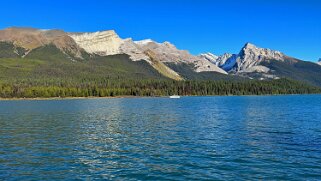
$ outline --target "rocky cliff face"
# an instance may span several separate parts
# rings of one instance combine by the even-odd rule
[[[135,61],[144,60],[149,61],[149,57],[142,52],[139,48],[139,46],[134,43],[131,38],[127,39],[122,39],[117,35],[115,31],[111,30],[112,31],[107,31],[91,33],[71,34],[70,35],[80,47],[87,51],[88,53],[102,55],[100,56],[105,56],[119,54],[128,54],[133,61]]]
[[[79,46],[85,50],[89,53],[93,53],[105,56],[108,55],[113,55],[121,53],[119,48],[120,46],[123,42],[115,32],[116,31],[102,31],[104,32],[86,33],[69,34]]]
[[[126,54],[130,56],[130,57],[133,61],[137,61],[144,60],[150,63],[151,63],[151,59],[149,55],[148,55],[142,50],[140,46],[135,43],[131,38],[129,38],[124,40],[120,47],[120,52]]]
[[[152,51],[154,55],[158,57],[158,58],[161,62],[165,62],[175,63],[177,64],[182,63],[193,64],[196,72],[204,72],[209,71],[218,72],[223,74],[227,74],[226,72],[207,59],[203,57],[194,56],[187,51],[185,50],[181,50],[177,49],[175,45],[174,45],[169,42],[159,43],[149,39],[145,40],[139,41],[134,42],[141,47],[140,48],[144,51],[148,51],[146,50]]]

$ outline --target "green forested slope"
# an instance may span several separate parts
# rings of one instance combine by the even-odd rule
[[[284,77],[300,81],[305,82],[309,84],[321,87],[321,66],[315,63],[303,61],[291,62],[284,62],[272,60],[273,61],[265,62],[261,64],[273,70],[274,74],[280,77]]]
[[[118,96],[130,95],[135,96],[165,96],[174,94],[185,95],[241,95],[284,94],[320,93],[320,89],[306,84],[287,79],[264,81],[258,81],[245,79],[234,76],[229,76],[211,72],[195,73],[190,66],[186,64],[178,65],[173,64],[168,66],[179,73],[186,81],[175,81],[163,76],[145,61],[141,61],[135,62],[131,61],[127,55],[117,55],[105,57],[85,55],[87,59],[78,59],[65,54],[53,46],[47,46],[41,47],[32,51],[23,58],[19,58],[15,52],[14,54],[6,52],[15,48],[6,44],[5,43],[6,51],[0,51],[0,97],[5,98],[59,97]]]

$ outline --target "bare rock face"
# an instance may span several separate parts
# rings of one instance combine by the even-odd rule
[[[120,52],[121,52],[130,56],[131,60],[136,61],[144,60],[150,63],[150,57],[144,53],[142,49],[135,43],[134,42],[131,38],[129,38],[124,40],[120,47]]]
[[[78,45],[82,48],[87,52],[93,54],[93,53],[105,56],[106,55],[112,55],[121,53],[119,48],[120,46],[123,42],[115,32],[116,31],[110,30],[112,31],[108,31],[89,33],[84,33],[70,34],[70,35]]]
[[[126,39],[122,39],[118,36],[114,30],[109,30],[111,31],[96,32],[92,33],[86,33],[70,34],[70,36],[74,39],[77,44],[87,52],[91,54],[97,54],[103,56],[113,55],[120,54],[128,54],[133,61],[135,61],[144,60],[149,61],[149,57],[148,56],[144,54],[142,50],[140,50],[139,46],[134,43],[130,38]]]
[[[140,46],[140,47],[143,51],[150,50],[154,52],[155,56],[156,56],[163,62],[173,62],[178,63],[182,61],[191,62],[193,61],[193,59],[187,51],[182,50],[178,50],[175,46],[168,42],[160,43],[148,40],[145,40],[141,41],[136,41],[136,44]]]
[[[267,60],[271,60],[284,61],[285,55],[282,53],[281,52],[263,48],[259,48],[252,44],[248,43],[242,48],[242,49],[240,53],[239,52],[239,56],[236,61],[237,63],[236,71],[246,71],[250,68],[257,65],[263,61]]]
[[[219,68],[211,62],[203,58],[198,57],[191,55],[188,51],[182,50],[177,49],[174,45],[169,42],[159,43],[149,39],[140,41],[133,41],[130,38],[126,39],[122,39],[113,31],[103,31],[105,32],[85,33],[75,33],[70,35],[78,45],[89,53],[93,54],[97,54],[103,56],[119,54],[128,54],[133,61],[145,60],[151,64],[151,58],[156,59],[163,63],[169,62],[180,63],[195,64],[195,72],[212,71],[227,74],[225,71]],[[153,54],[153,57],[149,56]]]
[[[194,64],[195,70],[197,72],[212,71],[227,74],[226,72],[215,65],[215,64],[208,60],[202,57],[198,57],[190,54],[189,52],[185,50],[181,50],[177,49],[174,45],[169,42],[160,43],[147,39],[148,40],[136,41],[135,43],[140,46],[143,51],[147,50],[152,51],[154,55],[158,57],[158,59],[162,62],[181,63]]]

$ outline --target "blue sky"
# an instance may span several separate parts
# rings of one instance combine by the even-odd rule
[[[13,0],[1,2],[0,13],[0,29],[15,26],[32,27],[46,29],[62,29],[66,31],[79,32],[115,29],[122,38],[131,37],[135,40],[150,38],[160,42],[169,41],[173,43],[179,48],[188,50],[194,54],[205,52],[211,52],[215,54],[222,54],[226,52],[237,53],[246,42],[250,42],[262,47],[279,50],[291,56],[306,60],[315,61],[321,57],[321,0],[315,0],[199,0],[104,0],[80,0],[76,1],[66,0],[42,0],[24,1]]]

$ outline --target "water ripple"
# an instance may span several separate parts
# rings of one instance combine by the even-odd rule
[[[72,178],[85,180],[89,179],[106,180],[285,180],[319,180],[321,176],[321,111],[321,96],[245,96],[243,97],[192,97],[175,100],[162,98],[119,99],[102,99],[47,101],[0,101],[0,180],[64,180]]]

